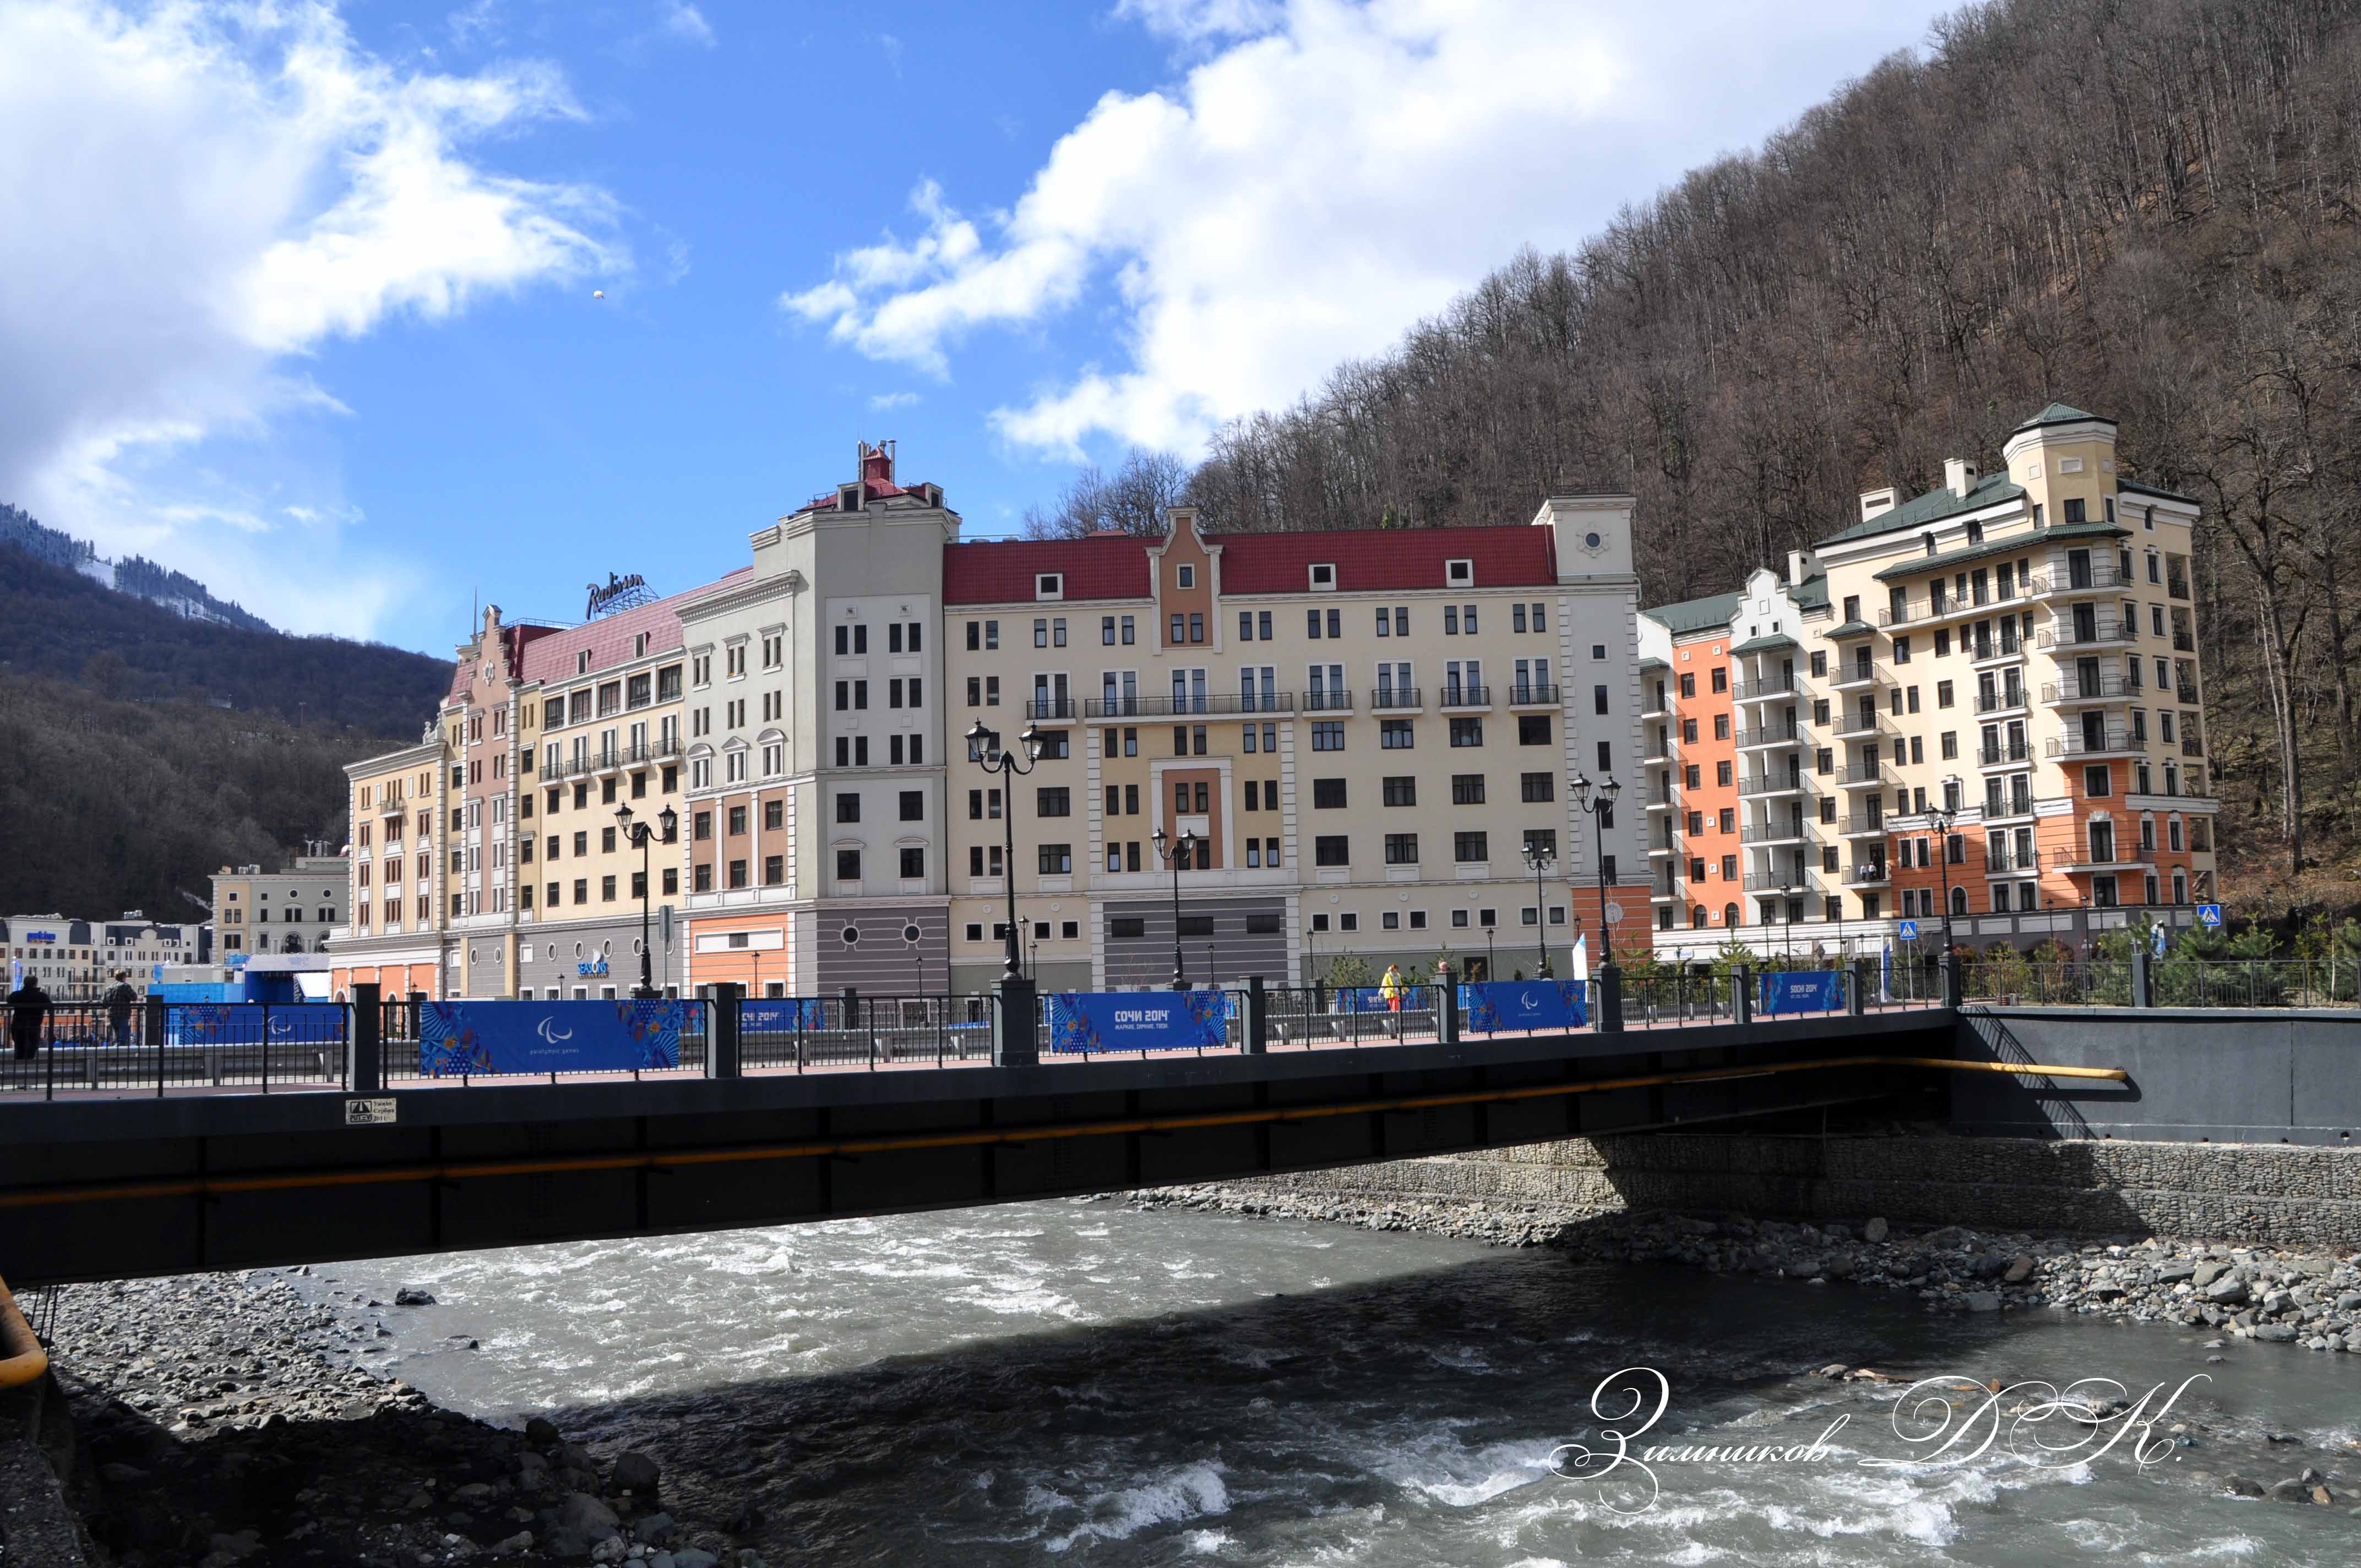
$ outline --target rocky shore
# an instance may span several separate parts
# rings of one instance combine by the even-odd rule
[[[1274,1190],[1247,1184],[1208,1184],[1145,1190],[1131,1196],[1139,1207],[1180,1206],[1349,1223],[1383,1231],[1419,1231],[1505,1245],[1557,1247],[1592,1262],[1672,1264],[1791,1279],[1809,1285],[1846,1284],[1915,1292],[1930,1310],[1969,1312],[2048,1309],[2210,1329],[2224,1336],[2300,1345],[2311,1351],[2361,1354],[2361,1255],[2292,1252],[2257,1245],[2128,1236],[2092,1239],[1980,1232],[1954,1224],[1907,1234],[1877,1216],[1855,1225],[1757,1220],[1736,1214],[1632,1213],[1429,1201],[1363,1201]]]
[[[72,1495],[101,1559],[120,1568],[416,1568],[480,1560],[506,1564],[630,1563],[650,1568],[763,1568],[762,1557],[740,1541],[755,1520],[685,1521],[666,1511],[658,1461],[645,1453],[594,1453],[544,1420],[503,1428],[436,1409],[418,1391],[369,1368],[388,1316],[432,1299],[405,1291],[390,1302],[360,1297],[315,1305],[272,1271],[68,1287],[58,1308],[51,1361],[73,1405],[82,1451]]]

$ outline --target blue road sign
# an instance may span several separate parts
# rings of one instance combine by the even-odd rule
[[[2218,904],[2201,904],[2196,908],[2197,919],[2201,926],[2217,928],[2223,925],[2222,906]]]
[[[1900,939],[1905,941],[1916,941],[1918,938],[1918,927],[1916,919],[1905,919],[1899,922],[1898,934]]]

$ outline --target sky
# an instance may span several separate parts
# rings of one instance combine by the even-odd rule
[[[578,620],[587,581],[635,571],[664,593],[706,583],[746,559],[746,536],[851,476],[856,441],[895,439],[904,479],[939,482],[972,538],[1010,532],[1091,461],[1111,466],[1134,444],[1195,456],[1222,420],[1294,401],[1343,359],[1378,355],[1521,248],[1568,249],[1703,160],[1747,148],[1894,50],[1923,45],[1939,7],[1915,0],[1593,5],[1589,0],[1123,0],[1012,6],[652,0],[445,0],[440,5],[0,0],[0,498],[99,545],[183,569],[278,625],[448,653],[480,598],[513,616]]]

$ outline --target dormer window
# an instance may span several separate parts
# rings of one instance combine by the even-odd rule
[[[1195,574],[1193,565],[1179,565],[1176,569],[1176,586],[1182,589],[1191,589],[1195,585]]]
[[[1938,544],[1934,533],[1929,532],[1921,536],[1925,555],[1931,557],[1938,554]]]
[[[1320,563],[1309,565],[1309,586],[1312,591],[1334,591],[1336,585],[1336,568],[1334,563]]]
[[[1036,576],[1036,600],[1062,600],[1063,577],[1061,573],[1042,573]]]
[[[1475,582],[1474,561],[1468,558],[1447,560],[1445,564],[1446,586],[1457,587],[1473,587]]]
[[[1969,545],[1982,543],[1984,536],[1983,528],[1981,522],[1970,521],[1966,526],[1966,539]]]
[[[577,674],[587,674],[589,667],[589,653],[587,650],[577,651]]]
[[[860,510],[862,502],[862,485],[855,483],[840,487],[838,504],[840,510],[849,512]]]

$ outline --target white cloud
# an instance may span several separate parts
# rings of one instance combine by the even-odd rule
[[[919,393],[906,390],[874,395],[867,400],[870,410],[881,411],[916,405],[921,400]]]
[[[242,478],[213,461],[226,450],[273,447],[295,416],[336,415],[342,407],[303,374],[303,356],[334,339],[366,334],[391,316],[441,322],[485,297],[631,265],[613,235],[613,203],[596,188],[510,179],[468,161],[469,143],[580,113],[552,70],[514,64],[467,75],[401,72],[361,49],[326,5],[171,1],[126,11],[78,0],[13,0],[0,7],[0,493],[116,553],[136,549],[207,579],[256,584],[248,607],[291,625],[380,610],[391,571],[347,549],[334,523],[348,515],[327,463],[307,455],[268,480]],[[302,527],[314,565],[377,577],[333,590],[273,558],[289,526]],[[490,25],[481,7],[453,29]]]
[[[1104,294],[1117,323],[1098,364],[1070,371],[1029,402],[995,411],[994,426],[1019,445],[1071,455],[1095,433],[1188,450],[1220,419],[1290,400],[1342,359],[1377,353],[1523,246],[1566,247],[1689,164],[1756,137],[1920,30],[1935,7],[1842,0],[1809,10],[1720,0],[1675,23],[1657,10],[1565,0],[1124,0],[1117,13],[1193,51],[1193,61],[1169,90],[1106,93],[1056,146],[1011,210],[966,215],[930,181],[912,195],[922,231],[839,255],[829,279],[782,295],[782,306],[864,355],[948,376],[951,352],[977,331],[1038,325]]]
[[[716,46],[717,40],[713,30],[697,7],[685,0],[659,0],[660,24],[664,31],[685,41],[695,43],[709,49]]]

